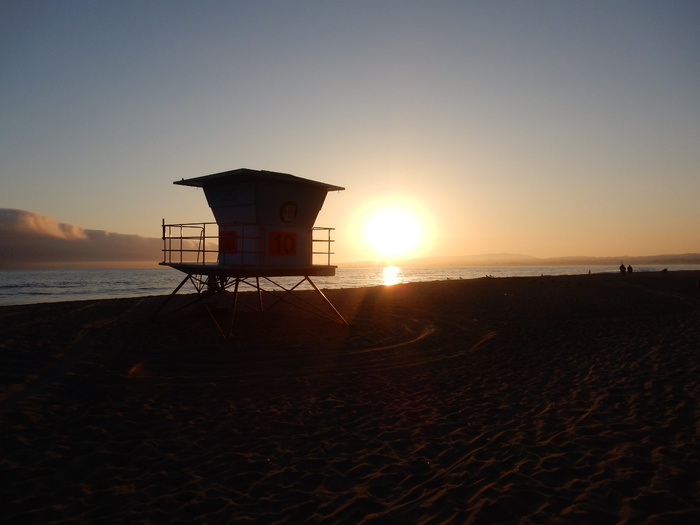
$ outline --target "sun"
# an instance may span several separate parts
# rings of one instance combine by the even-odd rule
[[[379,210],[370,216],[365,224],[364,231],[364,237],[367,244],[380,258],[390,258],[411,255],[420,245],[424,237],[424,229],[416,214],[406,208],[398,207],[389,207]]]

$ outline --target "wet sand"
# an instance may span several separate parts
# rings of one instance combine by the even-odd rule
[[[700,271],[523,278],[487,278],[325,292],[350,323],[350,327],[278,305],[268,312],[239,311],[231,340],[222,338],[202,305],[150,320],[162,297],[0,307],[0,494],[2,523],[393,523],[700,523]],[[218,305],[213,313],[223,320],[227,313]]]

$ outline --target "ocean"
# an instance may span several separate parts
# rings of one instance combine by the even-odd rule
[[[40,270],[0,270],[0,305],[18,305],[39,303],[165,295],[170,294],[183,279],[184,274],[171,268],[157,267],[144,269],[72,269]],[[496,277],[558,275],[617,272],[617,266],[514,266],[480,267],[400,267],[338,268],[335,277],[319,277],[312,279],[320,289],[352,288],[426,281],[434,281],[454,279],[469,279],[487,276]],[[299,280],[294,278],[274,278],[275,281],[286,287],[293,286]],[[698,270],[698,265],[667,266],[669,270]],[[661,271],[663,267],[639,266],[634,272]],[[183,287],[183,292],[194,292],[189,284]],[[305,282],[299,289],[310,288]]]

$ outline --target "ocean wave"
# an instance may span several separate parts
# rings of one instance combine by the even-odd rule
[[[0,305],[25,304],[74,300],[86,300],[106,298],[135,297],[146,295],[169,295],[182,280],[182,273],[172,270],[160,268],[141,269],[41,270],[0,270]],[[496,277],[518,277],[593,273],[618,272],[617,267],[552,266],[548,267],[408,267],[338,268],[336,276],[314,278],[315,284],[322,289],[356,288],[413,282],[479,278],[487,276]],[[298,277],[281,277],[272,279],[281,286],[290,287],[299,282]],[[679,265],[670,267],[675,270],[698,270],[697,265]],[[639,266],[636,271],[660,271],[662,268]],[[297,289],[312,289],[307,282]],[[190,293],[195,290],[182,290]]]

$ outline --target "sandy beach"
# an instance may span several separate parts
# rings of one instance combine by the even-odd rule
[[[700,271],[520,278],[491,278],[325,291],[350,324],[346,326],[282,306],[263,312],[237,312],[233,338],[223,339],[201,304],[151,321],[162,297],[0,307],[1,522],[6,523],[339,523],[445,523],[700,523]]]

